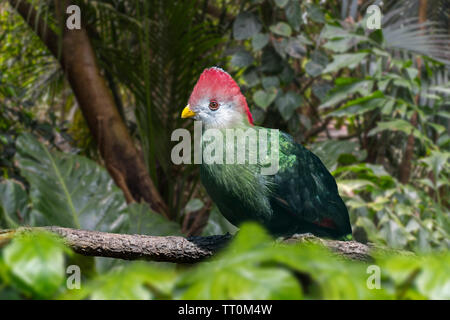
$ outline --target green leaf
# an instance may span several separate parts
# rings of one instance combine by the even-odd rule
[[[285,64],[281,73],[279,76],[281,81],[286,85],[290,84],[294,79],[295,75],[295,71],[293,70],[289,64]]]
[[[64,252],[69,252],[55,235],[43,232],[35,233],[31,233],[27,232],[16,236],[8,246],[3,251],[3,259],[12,277],[14,285],[22,290],[29,295],[35,296],[39,298],[47,299],[53,297],[60,288],[64,282],[65,277]]]
[[[325,101],[325,99],[332,88],[332,87],[329,83],[325,82],[315,82],[312,86],[312,91],[315,96],[321,101]]]
[[[324,67],[326,67],[329,62],[328,56],[327,55],[324,51],[320,49],[316,49],[312,54],[311,57],[312,61],[313,61],[319,64]]]
[[[358,179],[341,179],[337,181],[337,183],[340,191],[341,189],[345,194],[350,194],[356,191],[366,190],[366,187],[372,187],[376,186],[372,182],[368,180]]]
[[[179,224],[166,218],[150,209],[146,203],[132,203],[127,208],[127,213],[126,219],[128,226],[126,229],[128,234],[139,234],[157,236],[167,236],[182,235]]]
[[[432,144],[431,140],[422,133],[409,122],[405,120],[401,119],[391,120],[393,121],[378,122],[377,127],[373,129],[369,132],[369,136],[373,135],[384,130],[399,131],[403,132],[407,134],[413,134],[413,136],[431,145]]]
[[[269,36],[268,34],[258,33],[252,37],[252,47],[254,51],[258,51],[265,47],[268,44],[269,40]]]
[[[313,61],[308,61],[306,65],[305,66],[305,70],[309,76],[310,75],[311,77],[315,77],[321,74],[324,69],[325,68],[321,65]]]
[[[299,1],[289,1],[289,3],[285,8],[285,12],[287,20],[292,27],[295,31],[299,31],[300,30],[300,26],[303,20],[302,18],[302,14]]]
[[[300,40],[296,38],[289,38],[285,51],[292,57],[296,58],[300,58],[304,56],[305,55],[307,51],[306,47],[302,44]]]
[[[294,92],[290,91],[285,94],[280,96],[276,99],[275,104],[284,120],[287,121],[291,118],[297,108],[301,105],[302,101],[302,97],[296,93]]]
[[[30,184],[30,192],[33,208],[41,213],[47,219],[47,224],[101,231],[118,232],[123,226],[122,221],[125,215],[126,203],[122,192],[114,183],[104,168],[101,167],[94,162],[84,157],[52,151],[29,134],[23,134],[17,139],[16,146],[17,150],[16,159],[22,174]]]
[[[408,234],[404,227],[393,220],[388,220],[383,226],[380,231],[380,235],[387,240],[388,246],[395,248],[401,248],[405,246],[407,242]]]
[[[239,229],[230,223],[220,212],[217,206],[213,206],[210,213],[207,224],[203,230],[202,236],[219,235],[228,233],[233,234]]]
[[[278,7],[283,8],[285,7],[290,0],[275,0],[275,3]]]
[[[275,25],[270,26],[270,30],[274,33],[281,36],[287,37],[291,36],[292,32],[292,30],[290,26],[287,23],[283,22],[279,22]]]
[[[246,69],[243,75],[243,77],[246,83],[249,87],[253,87],[260,83],[260,79],[256,70],[256,68],[253,68],[251,67]]]
[[[307,9],[308,17],[311,18],[312,21],[320,23],[325,23],[325,18],[323,13],[321,9],[318,5],[314,4],[310,4]]]
[[[226,269],[222,268],[218,265],[215,270],[204,270],[204,281],[198,281],[190,286],[182,295],[180,299],[197,300],[214,300],[218,299],[225,300],[231,299],[246,300],[272,300],[277,299],[288,300],[302,299],[302,294],[301,289],[294,276],[287,271],[278,268],[260,268],[244,265]]]
[[[345,116],[362,114],[369,111],[379,108],[386,104],[387,99],[385,99],[383,93],[380,91],[376,91],[370,95],[360,98],[355,99],[348,102],[340,108],[328,114],[334,116]]]
[[[369,95],[372,90],[374,84],[375,83],[371,80],[347,79],[346,82],[342,82],[342,78],[338,78],[336,81],[337,86],[334,89],[330,90],[327,96],[322,103],[319,108],[320,109],[326,108],[337,104],[348,98],[350,94],[354,93],[358,93],[363,96]]]
[[[302,298],[301,288],[292,273],[284,269],[271,266],[266,266],[261,262],[270,259],[270,245],[268,251],[264,250],[270,243],[270,238],[258,225],[251,224],[243,226],[238,234],[226,251],[209,263],[183,275],[177,285],[181,299],[298,299]]]
[[[312,44],[314,43],[303,35],[301,34],[297,36],[296,39],[298,39],[300,42],[301,43],[306,46],[309,45],[314,45]]]
[[[266,91],[262,90],[259,90],[254,93],[253,98],[254,102],[260,107],[265,110],[275,99],[277,95],[278,90],[277,89],[273,87]]]
[[[343,28],[328,24],[325,24],[325,25],[322,30],[320,36],[321,38],[330,39],[340,39],[349,37],[350,35],[349,31],[348,31],[344,29]]]
[[[270,76],[266,77],[263,77],[262,80],[262,84],[264,89],[267,90],[273,87],[277,88],[280,86],[280,82],[278,77],[274,76]]]
[[[273,47],[278,54],[284,59],[286,59],[286,55],[288,43],[288,40],[285,38],[276,38],[278,39],[273,39],[272,42]]]
[[[361,39],[355,36],[350,36],[347,38],[340,39],[334,40],[330,40],[322,47],[334,52],[341,53],[345,52],[349,50],[358,44],[362,41],[367,39]]]
[[[261,24],[256,17],[256,16],[248,12],[244,12],[239,14],[233,24],[233,35],[236,40],[245,40],[250,38],[261,30]]]
[[[238,51],[232,55],[231,62],[231,64],[239,68],[246,67],[253,63],[254,58],[248,51],[242,50],[240,50]]]
[[[327,141],[316,142],[310,146],[311,150],[320,158],[329,171],[333,171],[337,165],[339,157],[343,154],[352,154],[357,151],[358,147],[357,143],[353,141],[347,141],[325,140]]]
[[[328,73],[337,71],[340,69],[348,67],[352,69],[358,65],[368,54],[369,53],[356,53],[354,54],[343,54],[335,55],[333,56],[334,60],[329,64],[327,66],[322,72],[323,73]]]
[[[68,299],[79,299],[106,300],[137,300],[160,299],[170,299],[176,278],[173,270],[165,270],[145,264],[141,262],[135,262],[124,267],[117,267],[82,286],[80,290],[75,290],[78,292],[69,292],[61,298]]]
[[[428,255],[422,263],[422,272],[418,276],[416,280],[418,291],[426,297],[435,300],[450,300],[450,278],[447,270],[444,266],[450,266],[450,255],[447,251],[446,253],[440,253],[433,255]]]
[[[194,199],[189,200],[185,207],[185,213],[188,213],[197,211],[203,208],[204,206],[204,202],[197,198],[192,198]]]
[[[266,46],[263,51],[260,70],[264,72],[273,73],[277,73],[281,71],[283,67],[282,60],[280,56],[272,47],[268,46]]]
[[[450,153],[448,152],[432,151],[431,155],[427,157],[420,160],[421,162],[425,163],[432,169],[434,176],[435,177],[439,177],[438,176],[441,172],[445,166],[447,164],[450,157]]]
[[[15,228],[24,223],[29,222],[23,220],[26,216],[27,212],[29,211],[27,207],[28,203],[28,196],[24,186],[17,181],[13,180],[6,180],[0,182],[0,227],[4,226],[6,228]]]

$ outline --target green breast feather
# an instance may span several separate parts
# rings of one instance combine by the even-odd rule
[[[351,228],[346,207],[338,193],[336,184],[334,179],[317,156],[302,146],[295,143],[291,137],[283,132],[279,134],[279,169],[274,175],[261,175],[261,170],[264,166],[259,162],[252,164],[248,163],[253,149],[246,145],[246,161],[242,164],[202,164],[200,172],[202,181],[207,191],[222,213],[229,221],[237,226],[243,222],[249,220],[257,221],[262,224],[271,232],[276,235],[285,235],[309,232],[321,236],[337,238],[351,233]],[[231,149],[227,149],[224,141],[224,160]],[[269,129],[258,127],[251,127],[259,131],[265,130],[270,134]],[[236,155],[236,145],[232,151]],[[269,144],[269,155],[272,148]]]

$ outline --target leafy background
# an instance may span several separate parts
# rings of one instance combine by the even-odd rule
[[[196,166],[174,166],[170,160],[170,135],[173,129],[191,124],[179,120],[179,114],[203,68],[213,65],[224,67],[239,82],[257,124],[284,130],[319,156],[335,177],[341,194],[349,210],[355,240],[416,252],[421,257],[377,255],[374,263],[382,268],[382,290],[367,290],[367,264],[338,260],[320,247],[272,245],[271,238],[256,226],[243,227],[230,247],[222,255],[188,270],[161,263],[132,263],[110,259],[79,257],[50,235],[26,235],[16,238],[0,251],[0,295],[5,298],[57,298],[98,299],[121,298],[152,299],[187,298],[340,299],[446,299],[450,298],[449,257],[450,238],[449,185],[449,53],[448,18],[445,14],[445,1],[423,8],[420,1],[384,1],[382,30],[367,30],[365,13],[368,6],[381,1],[305,1],[287,0],[219,1],[78,1],[89,24],[92,45],[124,121],[143,155],[151,177],[168,207],[171,222],[150,209],[146,203],[127,204],[123,195],[108,174],[70,87],[58,64],[35,34],[7,3],[0,3],[0,228],[51,225],[124,233],[160,235],[211,235],[237,231],[220,214],[199,182]],[[83,283],[81,291],[66,290],[65,266],[76,263],[82,267]],[[50,23],[54,25],[51,1],[30,1]]]

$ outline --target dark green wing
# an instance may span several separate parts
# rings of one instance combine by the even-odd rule
[[[270,200],[275,214],[281,210],[280,214],[298,218],[301,231],[327,236],[338,237],[344,236],[352,232],[347,209],[339,195],[336,183],[334,178],[316,155],[302,146],[294,142],[291,136],[280,132],[280,160],[278,173],[273,177],[275,186]]]

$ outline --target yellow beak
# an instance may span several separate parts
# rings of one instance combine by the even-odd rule
[[[187,105],[183,110],[181,116],[181,118],[188,118],[192,117],[196,115],[196,113],[191,110],[189,105]]]

